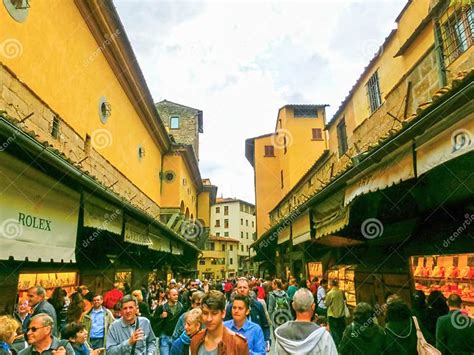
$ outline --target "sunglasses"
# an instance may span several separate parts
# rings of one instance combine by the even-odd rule
[[[35,326],[27,328],[27,332],[28,331],[34,332],[33,333],[42,328],[44,328],[48,326],[34,327]]]

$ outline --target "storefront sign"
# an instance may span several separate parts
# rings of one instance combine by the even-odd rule
[[[125,227],[124,240],[130,243],[145,246],[149,246],[153,244],[150,239],[148,235],[148,227],[145,225],[136,221],[128,220],[127,219]]]
[[[3,189],[0,193],[0,240],[2,247],[0,251],[0,259],[7,259],[11,256],[16,260],[26,260],[48,262],[52,260],[58,262],[75,262],[75,249],[80,199],[80,194],[33,167],[3,152],[1,156],[1,164],[0,185]]]

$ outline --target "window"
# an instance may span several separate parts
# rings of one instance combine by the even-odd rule
[[[264,147],[265,151],[265,152],[264,156],[267,157],[272,157],[276,156],[274,154],[274,147],[270,145],[268,145]]]
[[[220,235],[219,231],[218,233],[217,231],[216,236],[219,237]]]
[[[228,237],[229,236],[229,232],[224,232],[224,236]]]
[[[232,265],[233,263],[233,258],[230,258],[229,260],[229,264]]]
[[[254,227],[254,223],[255,224],[253,220],[252,222],[252,227]]]
[[[216,213],[220,213],[220,207],[216,207],[215,211]]]
[[[339,156],[342,156],[347,150],[348,149],[347,138],[346,127],[345,120],[344,118],[338,123],[337,128],[338,145],[339,151]]]
[[[199,262],[200,265],[205,265],[206,264],[206,260],[204,259],[200,259]]]
[[[249,234],[250,233],[246,232],[246,239],[249,239]]]
[[[60,135],[60,123],[59,118],[55,116],[53,119],[51,130],[51,135],[54,139],[58,139]]]
[[[179,129],[179,116],[171,116],[170,119],[170,129]]]
[[[256,241],[257,240],[256,233],[253,233],[253,240]]]
[[[228,219],[224,219],[224,228],[229,228],[229,220]]]
[[[322,133],[322,129],[320,128],[313,128],[312,131],[312,140],[323,140]]]
[[[284,154],[288,153],[287,152],[287,142],[286,135],[284,135],[283,138],[284,150]]]
[[[224,215],[228,215],[229,213],[229,207],[228,206],[224,206]]]
[[[214,251],[215,249],[215,243],[213,242],[209,242],[207,243],[206,244],[206,250]]]
[[[241,232],[241,237],[243,240],[243,236],[244,232],[242,230]]]
[[[224,244],[221,245],[221,250],[224,251],[226,251],[226,245]]]
[[[250,248],[247,244],[246,249],[247,252],[248,250],[249,252]]]
[[[474,44],[474,5],[456,5],[447,10],[445,14],[441,16],[440,22],[442,23],[439,27],[442,43],[444,57],[447,65],[453,61]]]
[[[374,112],[381,104],[381,97],[379,83],[378,72],[376,71],[370,78],[367,84],[367,94],[369,99],[369,103],[371,112]]]
[[[318,117],[317,113],[317,109],[314,107],[310,107],[305,106],[301,107],[294,107],[294,117]]]
[[[220,220],[218,219],[216,219],[215,223],[215,227],[220,227]]]
[[[280,173],[281,183],[281,187],[283,190],[284,186],[284,180],[283,175],[283,171],[282,169]]]
[[[248,220],[246,220],[246,226],[248,226]]]
[[[231,243],[229,246],[230,251],[233,251],[233,246]]]
[[[242,253],[244,250],[244,246],[242,245],[240,245]]]

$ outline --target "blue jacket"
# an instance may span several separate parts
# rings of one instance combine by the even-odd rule
[[[244,324],[239,330],[235,325],[234,320],[229,320],[224,322],[224,324],[227,328],[236,333],[242,335],[247,339],[249,351],[250,355],[266,355],[266,345],[264,339],[263,331],[259,325],[248,320]]]
[[[189,353],[189,346],[191,342],[191,338],[183,331],[181,335],[173,342],[171,350],[170,355],[188,355]]]

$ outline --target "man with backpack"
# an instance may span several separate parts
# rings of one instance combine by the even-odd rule
[[[169,355],[173,341],[172,335],[178,321],[182,313],[184,312],[183,305],[178,301],[179,295],[177,289],[169,289],[167,293],[168,301],[156,309],[153,315],[152,320],[153,331],[160,338],[159,341],[160,355]]]
[[[269,309],[268,309],[274,328],[276,328],[281,325],[293,319],[290,306],[291,301],[288,297],[286,292],[282,290],[282,281],[279,279],[274,279],[272,283],[272,287],[273,291],[269,295]]]

